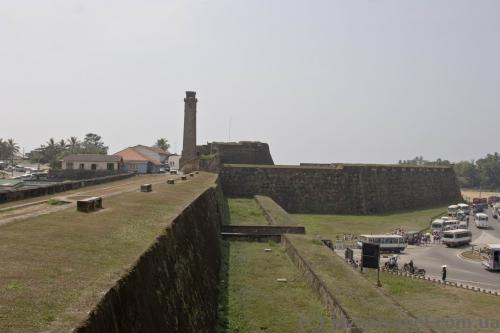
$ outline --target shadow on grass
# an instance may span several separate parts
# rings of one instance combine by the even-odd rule
[[[222,333],[229,332],[228,309],[228,282],[229,260],[229,256],[230,246],[229,241],[221,240],[221,249],[222,259],[219,280],[217,318],[216,333]]]

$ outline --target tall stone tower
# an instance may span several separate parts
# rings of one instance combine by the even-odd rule
[[[181,168],[187,164],[192,164],[197,157],[196,146],[196,118],[197,106],[196,91],[186,91],[186,97],[184,100],[185,104],[184,111],[184,129],[183,142],[182,155],[180,163],[181,164]]]

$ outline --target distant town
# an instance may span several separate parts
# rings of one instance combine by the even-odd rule
[[[166,172],[179,169],[180,155],[169,152],[170,145],[167,139],[163,138],[158,139],[153,145],[145,145],[139,144],[131,147],[127,147],[113,154],[108,154],[108,148],[99,135],[92,133],[87,133],[83,140],[73,137],[56,141],[52,138],[37,148],[25,154],[21,153],[19,145],[12,139],[4,140],[0,138],[0,179],[27,180],[44,180],[48,178],[50,170],[86,170],[98,172],[132,172],[141,174]],[[9,182],[3,181],[3,187],[8,186]]]

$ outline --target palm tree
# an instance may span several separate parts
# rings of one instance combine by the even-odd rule
[[[11,138],[7,140],[6,145],[7,156],[10,158],[11,164],[13,167],[14,165],[14,158],[16,154],[20,152],[19,145]],[[15,169],[12,169],[12,175],[14,171],[13,170]]]
[[[7,148],[6,143],[1,137],[0,139],[0,160],[4,160],[6,158],[7,154]]]
[[[165,151],[166,151],[170,148],[170,144],[169,144],[167,139],[163,138],[161,138],[157,140],[155,145]]]
[[[59,145],[59,149],[62,151],[66,149],[67,147],[66,141],[63,139],[61,139],[58,144]]]
[[[76,137],[73,136],[68,139],[67,140],[67,147],[68,147],[71,154],[75,154],[79,152],[80,148],[80,143],[77,137]]]

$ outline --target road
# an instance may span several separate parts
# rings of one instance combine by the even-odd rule
[[[400,267],[405,263],[413,260],[415,266],[426,269],[426,275],[441,279],[441,270],[442,265],[447,265],[447,280],[450,281],[483,288],[500,292],[500,272],[491,272],[484,269],[481,263],[461,258],[459,254],[471,248],[471,245],[458,248],[449,248],[441,244],[430,244],[427,246],[408,246],[406,250],[399,255],[398,263]],[[491,208],[487,212],[489,216],[490,229],[485,230],[476,228],[471,215],[470,220],[470,229],[472,233],[472,245],[483,246],[489,243],[495,243],[500,244],[500,220],[493,219],[491,215]],[[360,255],[360,250],[354,250],[355,257],[359,259]],[[388,260],[386,255],[381,258],[381,265]],[[336,252],[343,257],[343,251]]]

